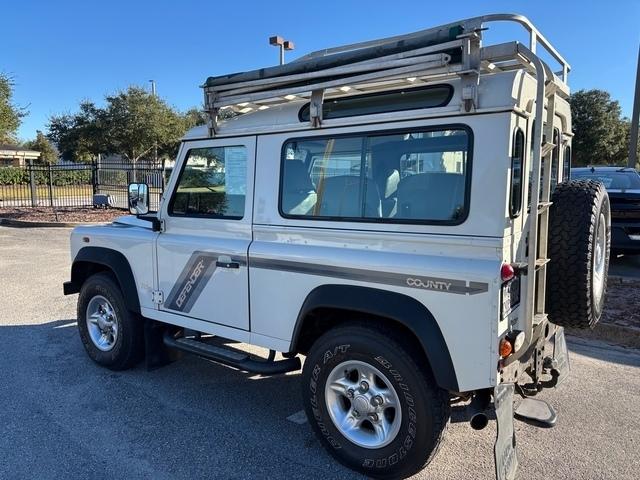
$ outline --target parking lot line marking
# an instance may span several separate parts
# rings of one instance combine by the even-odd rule
[[[287,417],[287,421],[288,420],[294,423],[301,425],[307,422],[307,418],[305,413],[304,410],[300,410]]]

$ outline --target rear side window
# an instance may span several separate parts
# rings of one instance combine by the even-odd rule
[[[525,143],[525,138],[524,133],[521,128],[517,128],[514,135],[513,144],[513,150],[511,160],[511,180],[510,203],[510,216],[514,218],[520,214],[522,205],[524,161]]]
[[[553,142],[555,146],[552,152],[551,165],[551,192],[553,192],[558,183],[559,171],[559,156],[561,147],[560,145],[561,141],[559,129],[554,128],[553,133]]]
[[[375,133],[349,136],[297,139],[286,142],[283,148],[280,208],[282,216],[315,219],[399,223],[459,224],[466,218],[468,207],[471,141],[471,132],[466,128],[459,127],[437,130],[405,131],[389,133]]]
[[[247,175],[247,157],[246,146],[231,146],[229,147],[214,147],[191,149],[188,153],[183,165],[177,185],[169,205],[169,214],[175,216],[186,216],[220,218],[240,219],[244,216]]]
[[[564,153],[563,166],[563,182],[567,182],[570,178],[571,160],[571,147],[566,145]]]
[[[451,85],[436,85],[434,86],[419,87],[393,91],[360,95],[326,100],[323,104],[323,115],[324,119],[341,118],[362,115],[367,115],[399,111],[441,107],[448,104],[453,94],[453,89]],[[310,121],[310,107],[308,103],[301,110],[299,116],[301,121]]]

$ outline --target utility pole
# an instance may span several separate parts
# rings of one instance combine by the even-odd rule
[[[639,48],[636,78],[633,110],[631,122],[630,141],[629,150],[628,167],[632,168],[636,168],[637,160],[638,139],[640,118],[640,48]]]
[[[278,46],[279,48],[280,57],[279,64],[282,65],[285,63],[284,54],[285,50],[291,50],[295,49],[293,41],[285,40],[279,36],[273,36],[269,38],[269,44],[273,46]]]
[[[151,92],[154,97],[156,97],[157,96],[156,91],[156,84],[155,80],[152,79],[148,81],[151,83]],[[154,145],[154,163],[157,167],[158,161],[158,153],[157,140]]]

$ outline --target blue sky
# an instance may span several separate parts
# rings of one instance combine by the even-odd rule
[[[2,39],[0,43],[0,71],[15,77],[15,103],[27,107],[30,113],[18,133],[22,139],[34,138],[36,129],[45,129],[48,116],[75,110],[82,99],[89,99],[101,103],[104,95],[134,84],[148,86],[149,79],[156,79],[158,94],[181,110],[202,104],[200,85],[207,76],[259,68],[278,63],[277,49],[268,45],[267,36],[278,34],[295,42],[296,50],[288,53],[288,60],[320,48],[415,31],[462,18],[497,12],[515,12],[527,15],[571,63],[570,85],[573,91],[583,88],[600,88],[609,91],[621,103],[624,115],[631,115],[636,64],[640,39],[640,0],[580,1],[507,1],[497,0],[448,2],[424,0],[363,1],[329,0],[306,2],[159,0],[62,1],[3,0]],[[487,40],[525,39],[516,29],[503,26],[488,31]]]

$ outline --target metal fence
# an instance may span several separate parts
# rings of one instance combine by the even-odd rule
[[[161,165],[145,162],[139,162],[135,165],[126,161],[104,161],[85,164],[68,164],[46,165],[28,164],[24,166],[10,166],[0,167],[0,207],[94,207],[94,195],[99,194],[109,195],[113,208],[128,209],[128,184],[136,182],[148,183],[150,192],[150,210],[157,210],[165,183],[165,170]]]

